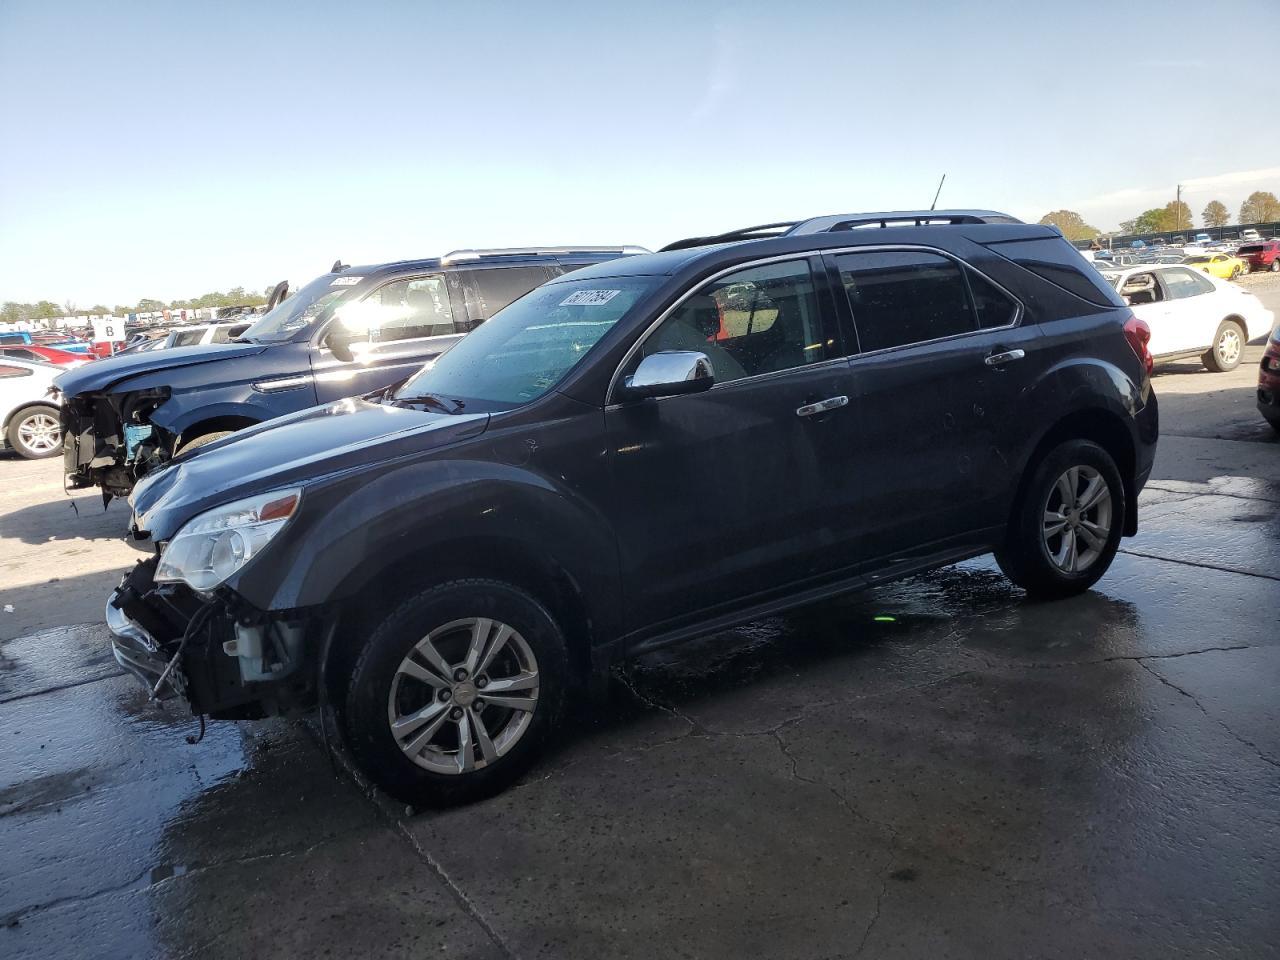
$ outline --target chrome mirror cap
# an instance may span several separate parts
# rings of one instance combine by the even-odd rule
[[[715,382],[713,366],[707,355],[698,351],[663,351],[644,357],[634,374],[624,379],[624,396],[628,398],[640,398],[677,395],[699,392],[710,388]]]

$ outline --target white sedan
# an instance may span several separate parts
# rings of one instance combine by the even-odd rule
[[[0,356],[0,437],[21,456],[31,459],[50,457],[61,452],[60,396],[53,386],[53,380],[66,368],[42,362]]]
[[[1275,316],[1252,294],[1232,283],[1180,265],[1148,264],[1115,270],[1102,267],[1103,275],[1132,307],[1135,314],[1147,323],[1152,332],[1149,348],[1158,361],[1198,355],[1207,369],[1213,372],[1225,372],[1239,366],[1246,342],[1269,335],[1275,323]]]

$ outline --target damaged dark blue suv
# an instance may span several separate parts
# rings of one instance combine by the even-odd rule
[[[232,343],[124,354],[61,375],[64,466],[70,488],[101,486],[105,497],[126,497],[137,479],[181,453],[263,421],[322,403],[381,389],[407,378],[501,308],[538,285],[586,265],[644,250],[638,247],[563,247],[510,250],[458,250],[443,257],[354,267],[337,264],[267,313]]]
[[[535,758],[560,719],[566,700],[629,655],[837,594],[993,551],[1008,576],[1034,594],[1051,598],[1084,591],[1108,570],[1122,536],[1137,533],[1137,497],[1152,468],[1158,428],[1146,328],[1057,231],[980,210],[825,217],[679,242],[656,254],[613,260],[551,282],[520,298],[394,392],[306,410],[218,441],[146,478],[133,493],[133,539],[155,553],[123,581],[106,608],[117,658],[161,696],[184,695],[196,713],[238,719],[330,703],[357,762],[382,788],[411,803],[458,803],[502,788]]]

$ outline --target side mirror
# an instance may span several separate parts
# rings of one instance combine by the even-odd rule
[[[334,323],[324,339],[324,346],[341,362],[354,362],[354,356],[350,345],[358,338],[340,323]]]
[[[644,358],[633,375],[626,378],[623,385],[623,396],[628,399],[637,399],[680,395],[701,392],[710,388],[715,381],[712,365],[706,354],[696,351],[663,351]]]

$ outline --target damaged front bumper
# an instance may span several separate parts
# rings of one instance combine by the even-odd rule
[[[153,700],[184,699],[195,713],[218,719],[251,719],[303,709],[314,704],[316,692],[315,648],[319,631],[317,618],[296,611],[285,614],[263,612],[252,608],[230,592],[212,596],[198,595],[183,584],[155,582],[154,577],[158,556],[137,564],[122,580],[106,604],[106,622],[111,635],[112,654],[120,665],[146,686]]]
[[[64,440],[64,470],[67,486],[72,489],[101,486],[105,497],[127,497],[137,479],[164,462],[172,455],[172,437],[162,433],[149,422],[150,413],[168,398],[168,389],[162,388],[120,395],[106,394],[84,394],[66,398],[61,408],[61,424]]]
[[[153,699],[163,700],[185,696],[185,678],[174,657],[165,657],[159,644],[142,625],[134,621],[117,604],[120,591],[114,591],[106,606],[106,622],[111,635],[112,652],[116,660],[124,669],[138,678],[149,690]]]

